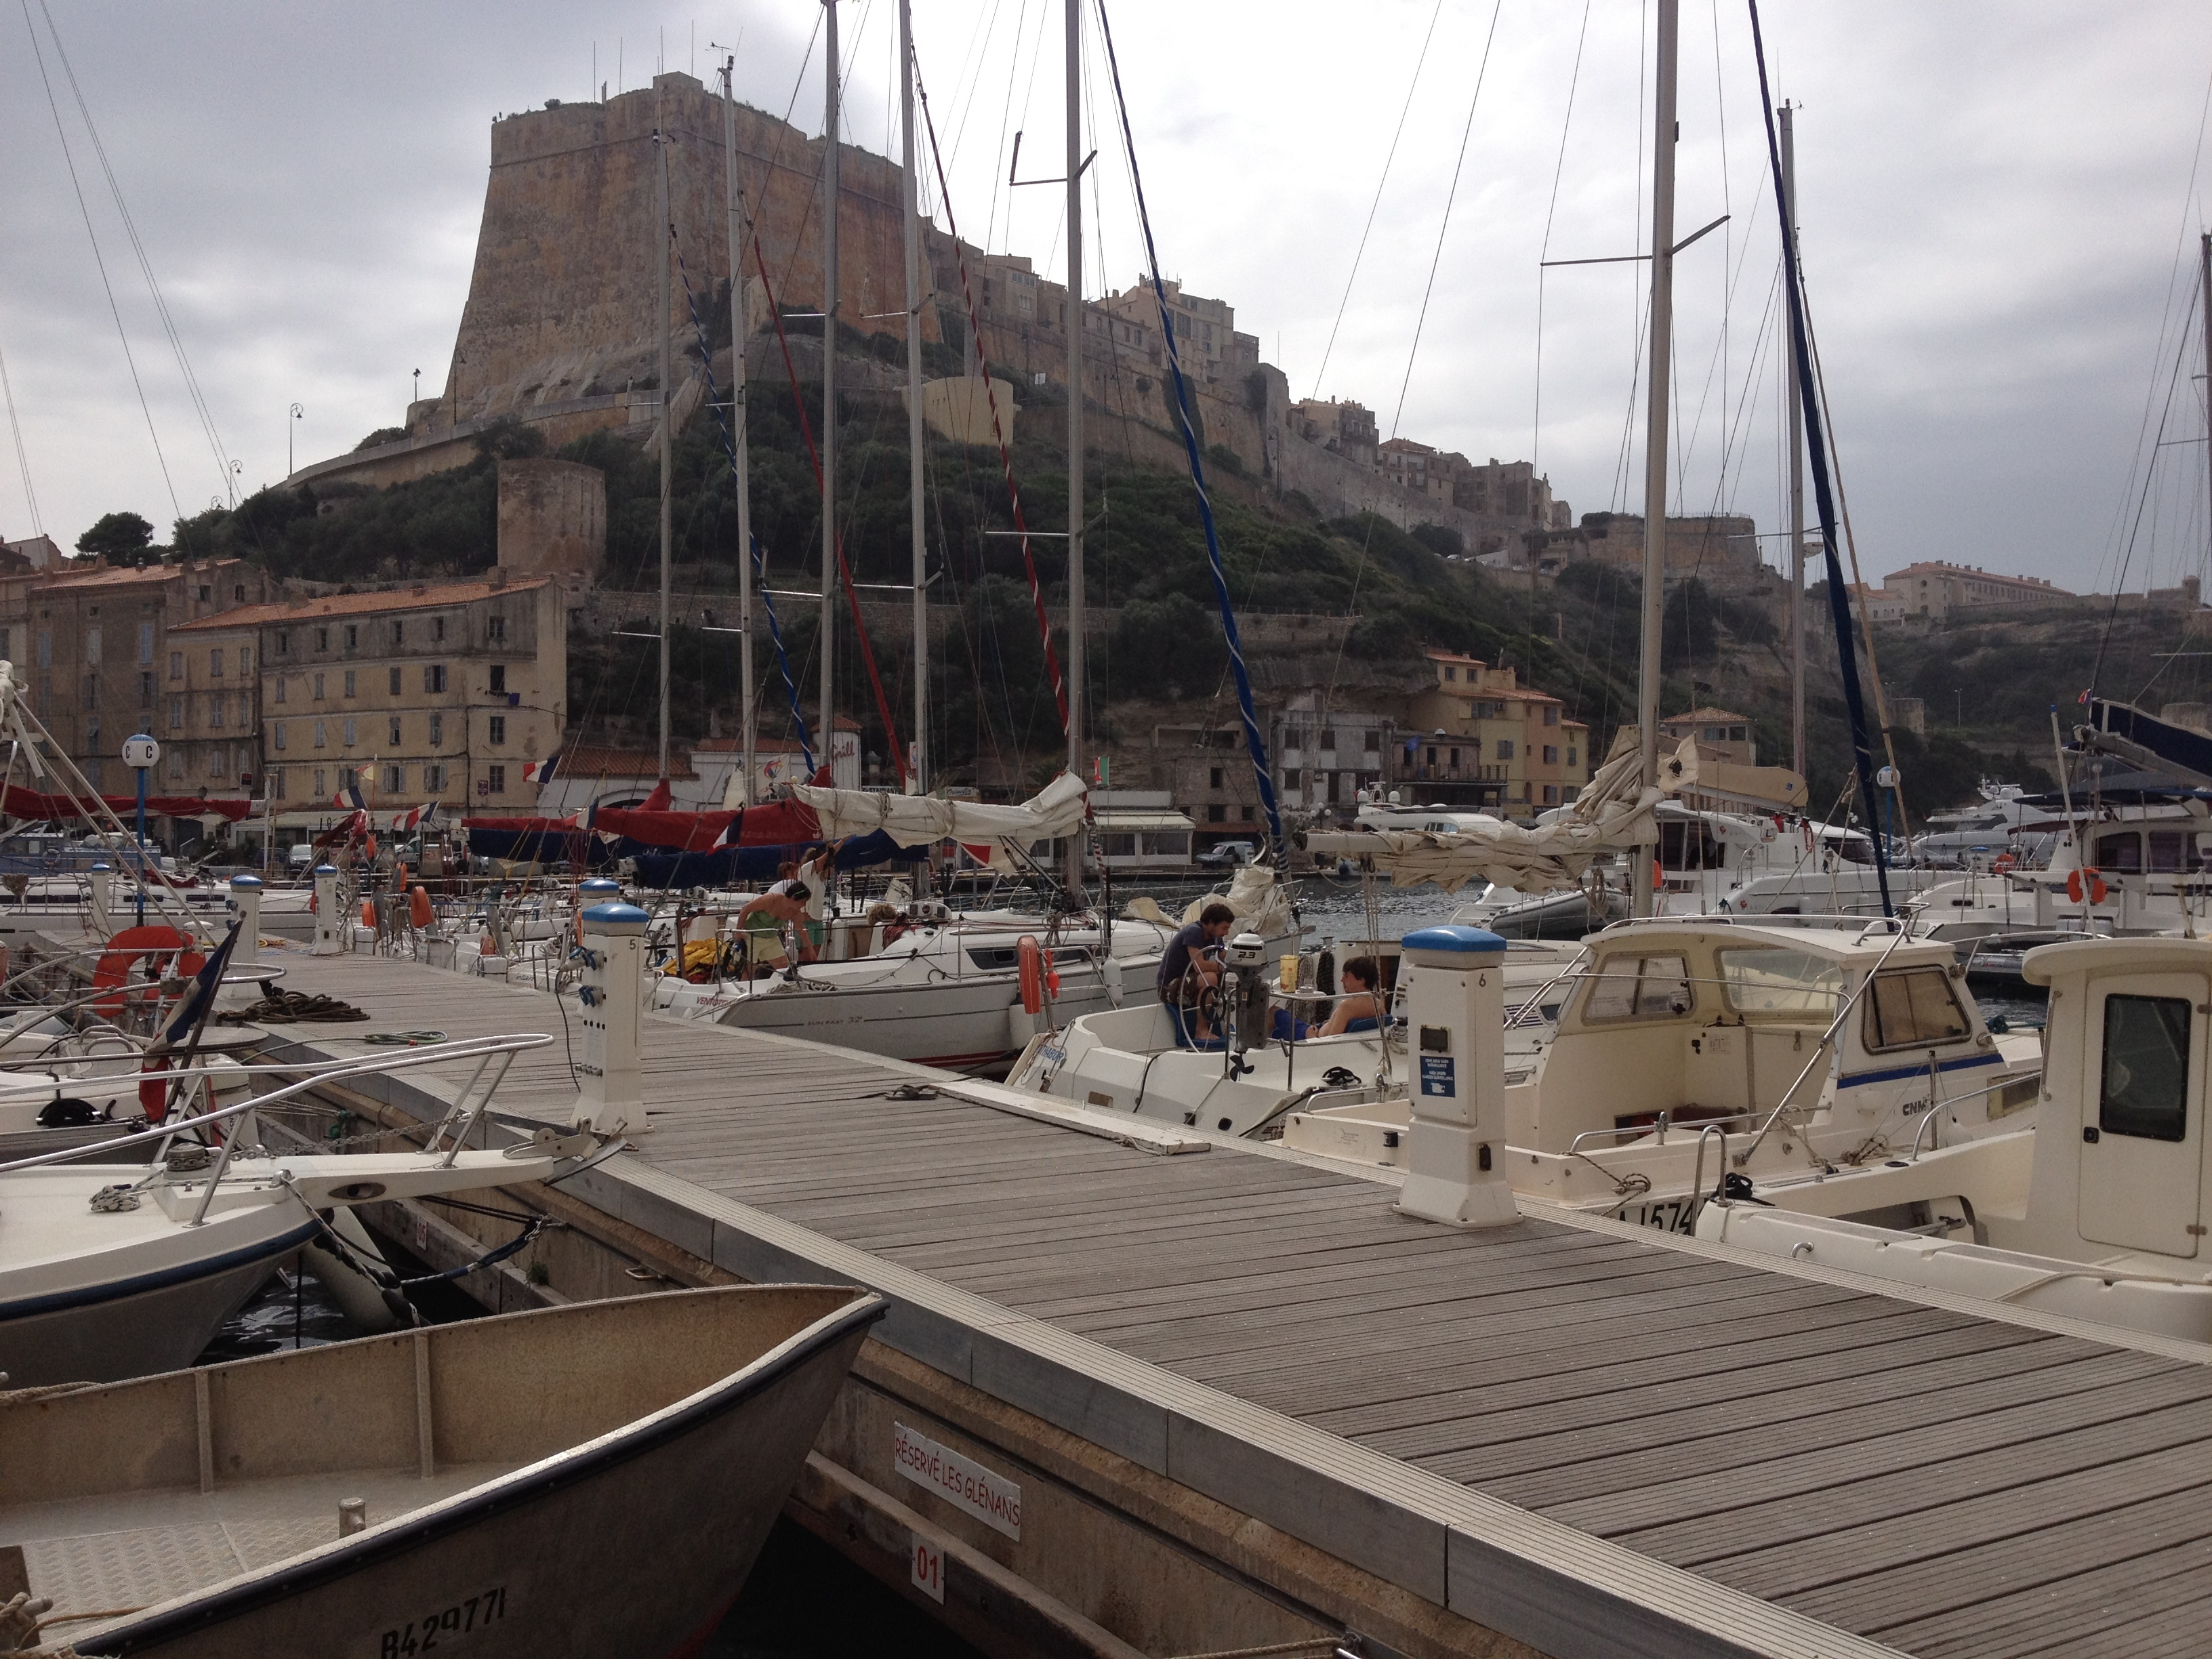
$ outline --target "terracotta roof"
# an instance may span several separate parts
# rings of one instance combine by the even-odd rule
[[[100,567],[77,570],[62,568],[46,573],[46,586],[73,590],[88,586],[117,586],[129,585],[162,583],[190,574],[188,568],[170,565],[151,564],[142,568],[131,567]]]
[[[509,581],[496,588],[488,580],[413,586],[397,590],[327,595],[319,598],[240,606],[222,615],[170,629],[171,634],[196,629],[234,629],[293,622],[309,622],[325,617],[447,607],[487,599],[499,592],[530,592],[550,585],[554,579],[543,576]]]
[[[657,754],[594,746],[563,745],[555,781],[574,781],[592,779],[658,779],[660,775]],[[699,775],[685,762],[678,762],[672,750],[670,779],[693,780]]]
[[[1700,724],[1735,723],[1748,725],[1752,723],[1749,716],[1711,707],[1704,707],[1680,714],[1662,718],[1660,724],[1664,726],[1696,723]]]

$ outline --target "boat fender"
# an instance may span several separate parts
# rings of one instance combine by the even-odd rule
[[[362,925],[374,929],[376,925],[375,908],[373,899],[363,898],[360,908]]]
[[[417,884],[410,890],[410,916],[412,926],[419,930],[427,930],[432,926],[434,916],[431,902],[424,887]]]
[[[2109,890],[2098,870],[2094,866],[2069,872],[2066,888],[2069,901],[2081,902],[2086,893],[2091,903],[2100,905],[2106,902]]]
[[[1020,999],[1024,1012],[1033,1017],[1042,1010],[1046,973],[1045,958],[1041,946],[1034,935],[1023,935],[1017,946]]]
[[[1655,892],[1665,890],[1665,879],[1662,864],[1655,859],[1652,867],[1652,889]]]

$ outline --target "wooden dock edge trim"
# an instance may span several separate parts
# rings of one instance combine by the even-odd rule
[[[963,1639],[1002,1659],[1147,1659],[1140,1650],[930,1522],[897,1499],[815,1452],[810,1452],[783,1512],[905,1600],[940,1620]],[[909,1570],[917,1538],[940,1553],[944,1564],[942,1606],[915,1589]]]
[[[1416,1659],[1540,1659],[1528,1645],[1469,1621],[1437,1603],[1187,1486],[1133,1462],[970,1384],[961,1382],[881,1342],[870,1342],[855,1363],[849,1385],[867,1389],[927,1421],[940,1424],[950,1444],[965,1439],[1030,1479],[1051,1486],[1291,1614],[1320,1628],[1357,1631],[1361,1654],[1414,1656]]]
[[[622,1156],[584,1176],[625,1219],[624,1198],[641,1190],[714,1218],[716,1264],[750,1279],[826,1274],[884,1294],[893,1310],[874,1334],[890,1346],[1466,1617],[1563,1659],[1763,1656],[1765,1659],[1897,1659],[1896,1650],[1644,1557],[1056,1328]]]

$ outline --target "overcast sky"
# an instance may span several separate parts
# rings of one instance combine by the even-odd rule
[[[46,65],[152,421],[149,435],[21,9],[0,13],[0,335],[40,522],[66,546],[101,512],[127,507],[161,526],[226,494],[217,442],[203,428],[75,102],[82,93],[220,440],[249,489],[284,474],[289,404],[301,464],[401,419],[416,368],[441,385],[470,275],[493,115],[648,79],[658,63],[710,75],[712,40],[738,45],[739,96],[820,130],[822,66],[814,0],[767,0],[670,12],[608,3],[167,5],[30,0]],[[1771,3],[1763,14],[1777,94],[1796,101],[1802,243],[1845,485],[1869,576],[1926,556],[2039,575],[2078,590],[2203,572],[2208,523],[2197,270],[2212,9],[2198,4]],[[1641,507],[1640,266],[1538,267],[1540,260],[1634,253],[1647,244],[1651,6],[1632,0],[1362,0],[1362,4],[1109,2],[1154,228],[1166,274],[1229,302],[1299,394],[1358,398],[1397,433],[1482,459],[1534,458],[1576,511]],[[1678,262],[1675,510],[1747,512],[1768,532],[1782,526],[1775,220],[1747,17],[1741,1],[1685,0],[1677,234],[1734,216]],[[1057,171],[1063,120],[1058,0],[926,0],[915,27],[964,235],[1060,271],[1060,191],[1003,187],[1012,131],[1025,129],[1024,174]],[[1128,285],[1143,260],[1095,28],[1090,61],[1098,167],[1087,289]],[[893,0],[843,0],[850,143],[896,149]],[[33,521],[10,434],[0,433],[0,535],[27,535]]]

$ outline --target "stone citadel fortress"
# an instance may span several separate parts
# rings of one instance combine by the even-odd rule
[[[385,485],[468,464],[477,434],[499,419],[521,419],[554,445],[609,427],[651,442],[659,418],[654,131],[669,133],[671,204],[684,273],[671,292],[678,382],[670,404],[679,426],[695,415],[706,395],[690,307],[704,317],[728,278],[722,100],[690,75],[669,71],[644,88],[598,103],[562,103],[495,120],[477,252],[449,368],[439,392],[409,407],[404,435],[301,469],[292,481]],[[1544,563],[1627,553],[1627,537],[1586,536],[1527,462],[1492,460],[1486,466],[1404,439],[1378,441],[1373,416],[1356,403],[1293,399],[1283,371],[1261,361],[1256,336],[1237,330],[1232,306],[1167,285],[1169,308],[1206,443],[1233,452],[1250,483],[1279,495],[1301,495],[1324,515],[1375,511],[1405,527],[1437,524],[1458,532],[1469,556],[1525,566],[1530,544],[1544,547]],[[1067,292],[1018,256],[990,255],[925,223],[925,264],[933,299],[919,319],[924,337],[975,356],[961,276],[963,258],[981,326],[983,359],[1018,383],[997,382],[1001,410],[1048,386],[1055,403],[1066,382]],[[739,104],[735,122],[742,179],[775,301],[787,309],[818,310],[822,298],[820,176],[823,142],[773,116]],[[1146,284],[1084,305],[1085,402],[1117,424],[1115,445],[1168,467],[1182,466],[1157,302]],[[849,143],[840,150],[840,323],[848,329],[899,337],[904,303],[902,167]],[[980,403],[951,381],[932,387],[927,404],[941,429],[972,441],[990,441]],[[749,270],[750,374],[777,375],[766,290]],[[896,396],[902,376],[864,360],[841,374],[841,392]],[[1757,562],[1747,536],[1695,534],[1708,580],[1735,554]],[[818,339],[792,342],[802,376],[818,372]],[[589,535],[590,505],[580,498],[563,511]],[[579,493],[549,473],[538,489]],[[727,386],[728,362],[716,362],[717,385]]]

